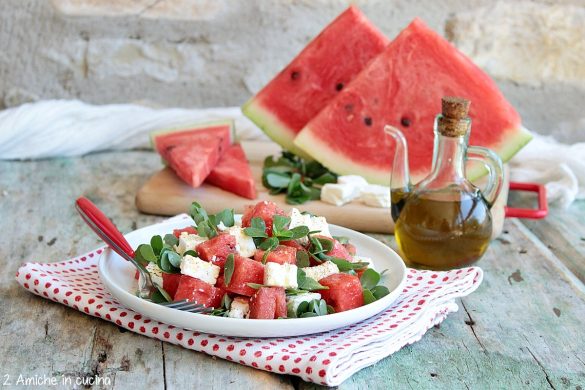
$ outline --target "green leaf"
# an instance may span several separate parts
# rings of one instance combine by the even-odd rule
[[[198,257],[198,253],[196,251],[192,250],[190,250],[186,251],[183,255],[183,257],[184,257],[188,255],[195,257]]]
[[[273,218],[273,231],[274,231],[278,232],[284,230],[285,226],[287,226],[290,222],[290,217],[279,215],[274,215]]]
[[[379,285],[380,286],[376,286],[370,290],[372,293],[376,299],[379,299],[389,294],[390,293],[389,289],[385,286]]]
[[[285,173],[279,173],[272,171],[265,174],[264,180],[268,186],[274,188],[283,189],[288,187],[290,182],[291,182],[291,178],[289,174]]]
[[[254,289],[259,289],[264,286],[263,284],[251,283],[247,283],[248,286]]]
[[[363,288],[363,293],[364,305],[367,305],[377,300],[370,290],[364,289]]]
[[[262,250],[267,251],[275,249],[279,244],[279,240],[275,237],[269,237],[260,244],[258,248]]]
[[[208,220],[208,215],[206,211],[202,207],[199,203],[195,202],[192,202],[190,210],[190,214],[193,219],[198,227],[201,222]]]
[[[151,246],[155,255],[159,255],[163,247],[163,241],[161,236],[160,235],[156,235],[151,238],[150,243]]]
[[[221,307],[227,310],[228,310],[231,308],[231,304],[233,300],[227,293],[223,295],[221,302]]]
[[[298,305],[296,313],[296,316],[299,317],[308,310],[309,304],[307,301],[303,301]]]
[[[178,268],[180,268],[181,260],[182,257],[177,253],[173,251],[168,251],[167,254],[169,262],[171,263],[173,267]]]
[[[344,236],[334,236],[332,237],[343,245],[345,244],[349,244],[349,238]]]
[[[158,304],[163,303],[169,302],[173,299],[167,300],[167,299],[163,293],[160,291],[163,289],[157,289],[157,291],[154,291],[150,298],[151,301]]]
[[[340,271],[341,272],[345,272],[351,270],[357,270],[365,268],[369,265],[365,262],[355,262],[353,263],[346,260],[334,257],[328,256],[327,255],[327,259],[335,263],[338,267]]]
[[[146,244],[140,244],[136,251],[140,253],[141,258],[149,262],[157,262],[157,257],[154,252],[152,247],[150,245]]]
[[[374,270],[370,268],[369,268],[365,270],[360,278],[360,282],[363,288],[369,290],[373,288],[379,283],[380,279],[381,278],[379,273]]]
[[[289,230],[292,234],[289,238],[290,240],[294,240],[302,238],[308,235],[309,233],[309,228],[306,226],[298,226],[294,228]]]
[[[224,267],[224,282],[226,286],[229,286],[229,284],[233,275],[235,265],[234,254],[229,254],[227,257]]]
[[[326,306],[327,310],[327,314],[333,314],[335,313],[335,309],[332,306],[328,305]]]
[[[244,229],[244,233],[250,237],[257,238],[264,238],[268,237],[264,230],[261,230],[253,227],[249,227]]]
[[[171,234],[166,234],[164,237],[164,243],[172,247],[173,247],[179,244],[179,240],[175,235]],[[152,241],[151,244],[152,246]]]
[[[310,266],[310,262],[308,253],[306,251],[298,250],[296,254],[296,264],[298,268],[303,268],[308,267]]]
[[[304,290],[310,291],[319,290],[329,289],[329,287],[320,284],[312,278],[306,276],[305,272],[301,268],[297,268],[297,280],[298,288]]]
[[[312,181],[316,184],[323,185],[329,183],[336,183],[337,181],[337,177],[333,174],[329,172],[326,172],[321,175]]]
[[[255,217],[251,219],[250,224],[251,227],[256,229],[264,231],[266,230],[266,226],[264,221],[262,218],[258,217]]]
[[[220,212],[214,215],[213,218],[214,222],[216,226],[220,224],[220,222],[224,224],[223,225],[227,227],[231,227],[235,225],[234,216],[234,209],[225,209]]]
[[[319,315],[313,312],[306,312],[302,314],[301,313],[300,318],[315,317]]]

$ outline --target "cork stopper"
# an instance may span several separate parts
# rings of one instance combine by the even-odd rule
[[[441,135],[452,137],[457,137],[465,135],[469,127],[469,120],[468,115],[469,107],[471,102],[465,98],[445,96],[442,100],[442,114],[438,122],[438,130]]]

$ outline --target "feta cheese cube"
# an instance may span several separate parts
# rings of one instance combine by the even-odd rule
[[[288,288],[298,288],[297,277],[297,266],[293,264],[286,263],[284,264],[280,264],[272,262],[268,262],[265,266],[264,273],[264,279],[263,284],[269,286],[281,287]]]
[[[150,262],[145,267],[149,274],[150,274],[152,282],[157,285],[161,287],[163,286],[162,270],[158,267],[156,263]]]
[[[306,276],[315,280],[315,281],[319,281],[320,279],[324,278],[333,274],[339,273],[340,271],[336,264],[330,261],[327,261],[317,266],[302,268]]]
[[[234,217],[234,226],[240,226],[241,228],[242,223],[242,219],[243,215],[241,214],[235,214]]]
[[[360,200],[365,204],[372,207],[385,208],[390,208],[391,204],[390,192],[390,188],[386,186],[376,185],[367,185],[361,189]]]
[[[224,225],[223,221],[219,221],[221,222],[217,225],[218,230],[223,231],[227,230],[229,228]]]
[[[360,187],[353,184],[337,184],[327,183],[322,187],[321,194],[321,201],[337,206],[341,206],[352,201],[360,195]]]
[[[212,285],[215,285],[220,272],[220,267],[196,257],[190,256],[192,255],[187,255],[182,259],[180,267],[181,273],[188,276],[196,278]]]
[[[234,226],[227,229],[227,232],[231,235],[235,237],[236,241],[236,249],[239,254],[244,257],[251,257],[255,254],[256,248],[253,238],[245,234],[244,229],[238,226]]]
[[[287,297],[287,313],[288,317],[296,317],[296,313],[299,305],[303,302],[309,302],[313,300],[320,300],[322,296],[318,293],[303,293],[305,294],[292,295]]]
[[[195,234],[190,234],[186,232],[182,232],[179,238],[179,243],[175,246],[175,250],[182,256],[186,251],[192,250],[196,250],[196,246],[203,242],[207,240],[207,238],[201,237]]]
[[[232,302],[228,313],[228,317],[233,318],[241,318],[239,319],[247,318],[249,313],[249,301],[247,298],[237,297]]]
[[[292,208],[292,209],[289,215],[291,221],[289,225],[289,229],[299,226],[307,226],[310,231],[320,231],[319,235],[331,237],[331,234],[329,230],[329,225],[324,217],[313,216],[309,214],[302,214],[297,208]],[[303,245],[308,243],[308,238],[304,237],[305,238],[299,239],[299,243],[303,244]]]
[[[360,188],[365,186],[369,184],[368,183],[367,181],[364,177],[357,175],[345,175],[343,176],[339,176],[337,180],[338,185],[339,184],[351,184],[355,186]]]

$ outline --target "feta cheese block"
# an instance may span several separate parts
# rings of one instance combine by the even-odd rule
[[[163,272],[157,265],[156,263],[150,262],[145,267],[149,274],[150,274],[152,282],[157,285],[161,287],[163,286],[163,275],[162,277]]]
[[[289,229],[299,226],[307,226],[310,231],[320,231],[319,235],[328,237],[332,237],[329,228],[328,224],[325,217],[321,217],[315,216],[308,214],[302,214],[297,208],[293,208],[290,212],[289,216],[291,220],[289,225]],[[298,240],[298,242],[304,245],[308,243],[308,237],[304,237]]]
[[[237,297],[232,302],[228,313],[228,317],[233,318],[241,318],[239,319],[247,318],[249,313],[249,301],[247,298]]]
[[[242,226],[242,219],[243,215],[241,214],[235,214],[234,217],[234,226]]]
[[[390,208],[391,204],[390,192],[390,188],[386,186],[378,185],[367,185],[361,189],[360,200],[365,204],[372,207],[385,208]]]
[[[359,187],[353,184],[339,184],[327,183],[322,187],[321,192],[321,201],[337,206],[341,206],[345,204],[350,202],[359,196],[361,192]]]
[[[340,184],[350,184],[359,188],[361,188],[360,189],[368,184],[367,180],[363,177],[358,175],[346,175],[342,176],[338,176],[337,183]]]
[[[179,237],[179,243],[175,246],[175,250],[182,256],[186,251],[192,250],[196,250],[196,246],[203,242],[207,240],[207,238],[201,237],[195,234],[190,234],[186,232],[182,232]]]
[[[290,288],[298,288],[297,277],[297,271],[298,269],[296,265],[287,263],[283,264],[269,262],[265,264],[263,284],[267,286]]]
[[[287,297],[287,313],[288,317],[296,317],[296,313],[299,305],[303,302],[309,302],[313,300],[320,300],[322,296],[318,293],[314,293],[310,292],[296,295],[292,295]]]
[[[215,285],[220,272],[220,267],[196,257],[190,255],[186,255],[182,260],[180,266],[181,273],[188,276],[195,278],[210,284]]]
[[[235,237],[236,241],[236,250],[241,256],[246,257],[251,257],[255,254],[256,248],[253,238],[245,234],[244,229],[239,226],[234,226],[227,229],[227,232],[231,235]]]
[[[302,269],[305,273],[306,276],[316,281],[318,281],[323,278],[324,278],[333,274],[339,273],[340,271],[336,264],[330,261],[327,261],[317,266],[310,267],[306,267]]]

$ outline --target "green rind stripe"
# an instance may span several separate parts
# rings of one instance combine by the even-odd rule
[[[251,99],[242,106],[242,113],[246,116],[274,141],[285,149],[290,151],[306,159],[311,159],[311,157],[304,151],[295,146],[294,141],[296,133],[279,120],[267,109],[261,106],[257,101],[257,99]]]

